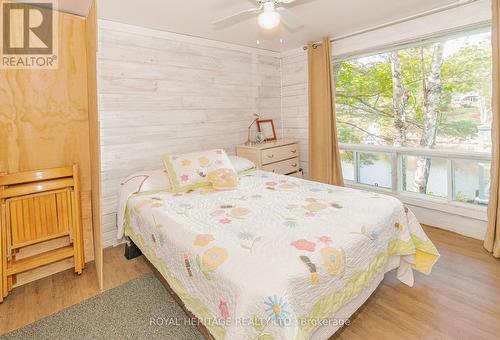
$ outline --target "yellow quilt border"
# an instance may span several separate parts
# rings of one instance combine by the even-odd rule
[[[407,241],[397,239],[392,241],[388,244],[387,252],[379,253],[372,261],[366,270],[358,272],[351,276],[341,289],[327,294],[322,297],[316,302],[311,311],[307,316],[301,317],[306,322],[300,323],[299,333],[296,338],[298,340],[308,339],[313,332],[318,328],[317,323],[306,321],[309,320],[322,320],[330,318],[347,303],[357,296],[361,291],[367,287],[370,283],[385,267],[389,257],[393,256],[416,255],[415,263],[413,268],[425,274],[429,274],[433,266],[440,255],[432,242],[422,240],[416,234],[410,233],[411,239]]]
[[[210,187],[212,184],[209,182],[205,182],[194,184],[183,186],[179,183],[177,174],[170,159],[169,154],[164,154],[163,159],[169,175],[171,183],[172,188],[171,192],[175,192],[176,193],[188,191],[206,187]]]

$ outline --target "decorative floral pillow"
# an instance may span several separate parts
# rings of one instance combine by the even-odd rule
[[[171,182],[174,191],[184,191],[198,188],[206,186],[213,186],[214,189],[221,190],[236,189],[238,182],[238,176],[232,164],[224,150],[217,149],[215,150],[197,152],[180,155],[174,155],[164,154],[164,160]]]
[[[208,173],[208,178],[214,189],[219,190],[229,190],[237,188],[238,178],[237,172],[233,168],[233,170],[226,168],[221,168]]]

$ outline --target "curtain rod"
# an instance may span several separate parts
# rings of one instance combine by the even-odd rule
[[[426,11],[406,17],[402,18],[389,22],[364,29],[340,36],[329,39],[333,42],[349,38],[355,36],[374,31],[406,22],[417,19],[434,14],[457,8],[474,3],[481,0],[458,0],[456,2]],[[317,42],[312,45],[314,49],[315,48],[321,45],[321,42]],[[304,46],[303,49],[307,50],[309,46]]]

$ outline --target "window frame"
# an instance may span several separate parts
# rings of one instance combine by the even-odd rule
[[[404,203],[416,206],[440,211],[480,220],[487,221],[487,206],[468,203],[454,200],[454,187],[455,183],[453,163],[457,160],[475,161],[486,163],[491,163],[492,154],[488,152],[477,152],[455,151],[439,149],[426,149],[415,147],[376,146],[365,144],[348,144],[340,143],[340,151],[353,152],[354,160],[354,180],[344,179],[346,186],[354,188],[387,194],[398,198]],[[430,156],[447,160],[447,197],[432,196],[403,190],[402,162],[404,156]],[[483,22],[465,27],[462,27],[413,39],[379,46],[365,50],[357,51],[347,54],[332,57],[332,74],[338,63],[389,52],[402,49],[420,47],[433,43],[463,37],[470,35],[491,32],[491,22]],[[392,188],[386,188],[360,183],[359,153],[391,154]],[[336,86],[335,79],[332,79],[332,89],[335,101]]]

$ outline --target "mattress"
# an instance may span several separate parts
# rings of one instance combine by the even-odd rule
[[[338,329],[336,315],[352,309],[366,292],[374,289],[387,270],[397,267],[397,277],[407,285],[413,285],[413,269],[429,274],[439,254],[410,210],[395,198],[368,192],[332,186],[260,171],[255,171],[240,177],[239,189],[231,191],[214,191],[206,188],[183,193],[151,192],[132,195],[127,202],[124,231],[138,246],[164,277],[189,310],[198,317],[216,339],[302,339],[319,338]]]

